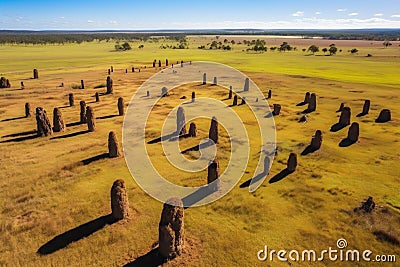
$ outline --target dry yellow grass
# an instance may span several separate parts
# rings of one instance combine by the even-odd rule
[[[273,163],[270,174],[259,189],[253,193],[239,186],[251,178],[258,156],[252,144],[251,160],[242,179],[231,192],[218,201],[208,205],[185,210],[185,222],[188,250],[184,256],[170,262],[165,266],[280,266],[278,262],[258,262],[256,253],[266,245],[272,249],[325,249],[330,246],[335,247],[337,238],[346,238],[350,249],[371,250],[376,254],[395,254],[399,258],[399,247],[376,237],[373,232],[382,231],[398,237],[400,228],[399,167],[400,104],[398,80],[391,79],[400,64],[394,56],[400,50],[396,46],[391,50],[372,49],[390,59],[387,68],[379,69],[369,67],[383,65],[385,60],[380,57],[370,59],[341,55],[328,60],[324,57],[309,59],[320,64],[313,72],[310,61],[300,53],[249,55],[238,50],[228,52],[191,49],[184,51],[160,51],[154,46],[145,48],[142,52],[114,53],[104,44],[84,44],[80,47],[73,45],[55,49],[51,47],[0,47],[0,56],[11,61],[4,75],[12,81],[12,89],[0,89],[0,209],[0,266],[119,266],[129,263],[151,251],[158,236],[158,226],[162,205],[142,191],[130,176],[123,158],[112,159],[104,158],[86,163],[107,152],[107,139],[109,131],[115,131],[121,141],[123,117],[118,116],[117,100],[121,95],[127,103],[139,85],[157,71],[146,67],[139,72],[125,74],[125,68],[147,64],[155,58],[174,58],[211,60],[221,55],[218,61],[230,64],[244,71],[266,94],[269,88],[274,92],[269,104],[278,103],[282,105],[281,115],[275,118],[279,152]],[[66,132],[42,138],[33,138],[36,124],[34,117],[23,119],[25,102],[30,102],[32,107],[44,106],[52,121],[52,109],[59,106],[67,124],[79,122],[79,105],[67,108],[69,92],[74,92],[76,104],[83,100],[94,109],[97,120],[97,130],[86,134],[87,125],[69,125]],[[132,215],[130,220],[107,225],[104,216],[110,213],[109,192],[113,181],[119,178],[125,179]],[[358,143],[344,148],[337,146],[347,134],[347,128],[333,133],[328,130],[338,119],[337,109],[342,101],[352,108],[352,120],[360,123],[360,139]],[[86,223],[93,233],[47,255],[38,255],[37,250],[49,241]],[[305,91],[315,92],[318,97],[317,111],[311,114],[307,123],[300,125],[297,121],[303,108],[295,105],[303,100]],[[370,194],[379,206],[385,206],[390,212],[382,214],[379,210],[370,217],[355,215],[352,210]],[[290,152],[297,152],[299,164],[296,172],[275,183],[267,182],[286,167],[286,161]],[[114,94],[101,97],[100,103],[94,102],[94,92],[104,92],[105,88],[93,89],[106,81],[108,65],[113,65]],[[300,156],[317,128],[323,131],[323,143],[320,150],[306,156]],[[159,136],[161,121],[167,110],[154,111],[147,129],[150,138]],[[192,176],[172,177],[181,184],[199,185],[207,179],[204,172]],[[383,124],[373,122],[382,108],[391,108],[393,121]],[[176,95],[167,99],[172,106],[182,94],[190,98],[191,87],[178,87]],[[361,111],[364,99],[371,99],[370,115],[358,118],[354,116]],[[200,139],[208,134],[209,120],[198,120]],[[154,154],[154,162],[164,169],[158,145],[148,146]],[[280,62],[294,65],[286,72],[283,66],[273,70],[272,65]],[[39,67],[39,80],[30,79],[35,62]],[[72,84],[79,84],[81,79],[85,79],[85,90],[71,89]],[[182,149],[194,145],[199,139],[181,141]],[[227,134],[222,133],[221,147],[229,149]],[[19,51],[32,51],[43,50],[42,54],[17,55]],[[340,65],[355,72],[344,74],[334,69]],[[246,116],[246,106],[234,108],[241,115]],[[223,167],[227,163],[223,151],[219,151]],[[18,90],[19,80],[24,80],[25,90]],[[337,264],[325,260],[324,265],[333,266]],[[354,263],[339,263],[346,266],[354,266]],[[57,87],[61,82],[65,83],[65,88]],[[386,76],[385,81],[375,75]],[[76,230],[82,236],[82,227]],[[293,266],[304,266],[300,262]]]

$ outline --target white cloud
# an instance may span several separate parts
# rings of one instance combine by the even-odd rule
[[[336,10],[339,12],[344,12],[348,10],[344,8],[345,9],[341,8]]]
[[[304,14],[304,12],[300,11],[298,11],[294,13],[293,12],[292,16],[297,17],[302,17]]]
[[[320,18],[323,16],[315,16],[313,11],[310,17],[303,13],[303,16],[296,16],[286,20],[269,21],[267,20],[245,20],[241,21],[225,20],[203,21],[199,20],[189,21],[167,21],[162,24],[153,25],[134,21],[130,21],[122,24],[118,21],[110,19],[100,21],[94,18],[82,20],[86,26],[82,25],[82,21],[71,21],[68,17],[62,20],[58,20],[56,24],[52,24],[52,21],[41,21],[40,24],[28,22],[28,18],[18,18],[18,16],[12,16],[8,19],[0,20],[0,28],[33,29],[63,28],[72,29],[111,29],[123,27],[126,29],[216,29],[242,29],[246,28],[261,29],[352,29],[375,28],[400,28],[400,13],[394,13],[390,19],[390,13],[383,17],[371,14],[371,18],[361,18],[358,16],[347,16],[348,12],[344,13],[346,17],[335,19]],[[22,19],[18,22],[15,22],[15,19]]]
[[[314,15],[320,15],[322,13],[318,11],[314,13],[316,14]]]
[[[380,17],[384,15],[385,14],[379,13],[378,13],[373,16],[377,17]]]
[[[59,19],[66,19],[64,18],[66,17],[63,16],[59,17]]]
[[[400,28],[400,22],[396,20],[392,20],[374,17],[367,19],[348,18],[344,19],[324,19],[316,17],[311,18],[301,17],[302,18],[297,18],[293,21],[289,20],[285,21],[224,21],[203,23],[201,22],[171,22],[160,28],[183,29],[181,28],[190,29],[221,29],[225,28],[236,29],[250,28],[257,29],[351,29],[374,28]]]
[[[350,16],[357,16],[359,14],[355,12],[347,14]]]

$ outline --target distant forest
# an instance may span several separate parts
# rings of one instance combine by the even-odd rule
[[[336,40],[353,40],[390,41],[396,41],[400,40],[400,29],[374,29],[352,30],[259,30],[246,29],[242,30],[176,30],[154,31],[125,31],[121,32],[115,31],[18,31],[4,30],[0,31],[0,44],[53,44],[78,43],[96,41],[124,40],[131,41],[137,40],[145,41],[152,36],[167,36],[168,38],[177,40],[187,35],[270,35],[289,36],[296,35],[304,38],[321,37],[325,39]]]

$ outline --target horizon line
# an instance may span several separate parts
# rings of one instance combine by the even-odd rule
[[[364,30],[373,30],[377,31],[382,30],[400,30],[400,28],[394,28],[388,27],[390,28],[273,28],[269,29],[253,28],[204,28],[192,29],[188,28],[184,29],[167,29],[169,28],[161,29],[0,29],[0,32],[14,31],[15,32],[158,32],[180,32],[203,31],[260,31],[258,32],[267,31],[346,31],[353,30],[357,31]]]

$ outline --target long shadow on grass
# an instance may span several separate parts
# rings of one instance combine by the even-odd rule
[[[270,184],[278,182],[283,179],[290,174],[294,172],[292,171],[293,172],[289,171],[286,167],[285,169],[281,171],[281,172],[277,174],[269,180],[269,182]]]
[[[173,132],[173,133],[163,136],[156,138],[147,142],[149,144],[153,144],[158,143],[162,141],[168,140],[175,136],[176,136],[176,132]]]
[[[183,198],[182,199],[183,206],[186,207],[183,209],[186,209],[210,195],[214,193],[216,191],[214,191],[207,185],[200,187],[199,189],[192,193],[188,195]]]
[[[82,135],[90,132],[88,131],[90,130],[84,130],[82,131],[76,132],[60,136],[58,136],[50,138],[50,140],[58,139],[62,139],[76,136]]]
[[[266,118],[270,118],[274,116],[273,112],[269,112],[263,117]]]
[[[303,101],[301,102],[300,101],[297,105],[296,103],[296,106],[303,106],[309,103]]]
[[[15,137],[30,135],[38,133],[37,132],[36,130],[32,130],[30,131],[20,132],[18,133],[10,134],[2,136],[2,138]]]
[[[356,117],[362,117],[368,114],[369,113],[360,112],[362,113],[357,114]]]
[[[357,142],[351,140],[348,138],[344,138],[344,140],[343,138],[339,144],[339,147],[347,147],[352,145]]]
[[[380,230],[375,230],[377,231],[373,231],[373,233],[378,240],[381,241],[385,241],[390,243],[394,245],[400,246],[400,241],[393,235],[384,231]]]
[[[191,99],[187,101],[182,103],[181,105],[185,105],[194,104],[197,102],[193,102]]]
[[[161,265],[165,262],[165,258],[164,260],[159,253],[158,247],[156,247],[144,255],[143,255],[139,257],[133,261],[123,266],[124,267],[156,267]]]
[[[319,149],[317,149],[310,145],[308,145],[301,153],[302,156],[304,156],[312,153],[318,150]]]
[[[212,84],[208,82],[205,84],[201,83],[196,85],[196,86],[200,86],[198,87],[202,86],[206,86]]]
[[[24,136],[11,139],[3,141],[0,142],[1,143],[6,143],[17,142],[21,142],[23,141],[35,139],[39,137],[36,133],[35,135]]]
[[[171,142],[172,142],[182,139],[188,138],[190,137],[188,133],[186,134],[182,134],[178,136],[178,135],[175,131],[175,136],[172,137],[168,140]]]
[[[265,171],[251,178],[243,183],[238,187],[243,188],[249,187],[253,179],[255,180],[252,182],[256,182],[265,177],[269,174]]]
[[[260,173],[257,175],[246,181],[239,186],[240,188],[244,188],[249,187],[253,180],[253,183],[255,183],[264,178],[269,174],[271,163],[270,165],[270,160],[268,156],[266,156],[264,160],[264,169],[262,173]]]
[[[88,165],[96,161],[103,159],[109,158],[109,154],[107,153],[104,153],[97,155],[93,157],[85,159],[81,161],[83,165]]]
[[[311,110],[308,108],[304,110],[300,113],[304,114],[308,114],[314,112],[314,110]]]
[[[66,124],[66,127],[70,127],[77,126],[83,124],[85,124],[79,121],[76,122]]]
[[[181,154],[185,154],[191,151],[199,151],[201,149],[209,147],[215,144],[214,143],[214,142],[210,140],[209,141],[202,143],[198,145],[196,145],[185,150],[181,152]]]
[[[335,124],[331,126],[330,131],[333,132],[337,132],[346,127],[347,125],[339,123],[335,123]]]
[[[114,114],[112,115],[108,115],[95,118],[99,120],[100,120],[112,118],[120,116],[118,114]]]
[[[81,239],[89,236],[99,230],[103,228],[107,225],[111,225],[117,221],[111,215],[102,216],[96,219],[81,225],[77,227],[55,237],[43,245],[38,249],[37,253],[41,255],[47,255],[55,252],[68,246],[68,245]]]
[[[25,118],[26,118],[26,116],[22,116],[20,117],[11,118],[0,120],[3,122],[11,121],[18,120]]]

